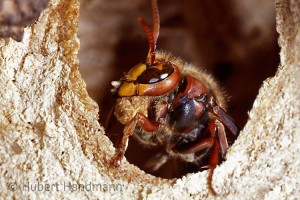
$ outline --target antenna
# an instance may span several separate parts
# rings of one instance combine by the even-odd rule
[[[159,35],[160,25],[160,20],[158,7],[157,2],[157,0],[152,0],[152,9],[153,25],[153,35],[155,43],[156,44],[157,39]]]
[[[159,13],[157,4],[157,0],[152,0],[152,9],[153,27],[153,32],[151,29],[149,25],[143,18],[139,17],[138,22],[142,25],[145,32],[147,36],[149,43],[149,53],[150,57],[149,58],[149,62],[150,66],[152,66],[154,62],[155,58],[156,45],[157,39],[159,35],[160,24]]]

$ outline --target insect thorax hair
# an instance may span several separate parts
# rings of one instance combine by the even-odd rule
[[[163,60],[168,61],[176,65],[179,69],[183,76],[189,75],[197,79],[202,81],[206,86],[210,93],[215,97],[217,104],[225,110],[226,110],[227,103],[227,97],[226,93],[222,90],[216,80],[208,73],[203,68],[197,67],[187,62],[186,62],[180,58],[174,56],[170,53],[165,51],[157,51],[156,54],[156,60]]]

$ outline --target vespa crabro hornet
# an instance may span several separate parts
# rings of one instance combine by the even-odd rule
[[[124,125],[123,132],[116,133],[118,138],[115,143],[116,151],[115,155],[112,160],[113,166],[119,166],[127,148],[129,137],[134,136],[142,143],[149,146],[163,144],[165,145],[167,154],[157,156],[157,159],[151,163],[153,170],[157,170],[171,157],[177,157],[187,162],[191,162],[198,163],[199,168],[209,168],[208,182],[209,190],[215,194],[212,184],[212,180],[213,172],[216,167],[225,156],[229,145],[227,140],[226,129],[235,139],[238,134],[238,129],[226,112],[226,102],[224,94],[218,85],[211,76],[200,69],[179,59],[174,57],[169,53],[161,51],[156,51],[156,43],[159,33],[160,25],[159,14],[156,0],[152,0],[153,14],[153,32],[145,19],[138,18],[145,31],[148,38],[150,49],[146,61],[135,66],[118,81],[112,81],[113,88],[112,91],[116,98],[116,103],[113,109],[110,119],[113,117],[120,123]],[[109,135],[111,128],[115,124],[109,119],[108,128]],[[207,165],[203,165],[202,158],[209,156]]]

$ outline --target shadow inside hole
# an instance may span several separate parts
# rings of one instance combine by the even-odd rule
[[[216,63],[214,67],[214,74],[218,81],[224,82],[231,78],[233,73],[234,73],[234,68],[232,63],[231,62],[221,61],[217,63]]]
[[[145,146],[141,144],[133,137],[129,140],[129,146],[125,156],[129,163],[133,164],[137,166],[142,170],[149,174],[151,174],[157,177],[166,178],[166,179],[179,178],[189,173],[200,171],[199,167],[195,164],[190,162],[186,162],[180,159],[175,157],[171,158],[163,165],[156,171],[151,170],[159,161],[154,159],[156,158],[154,157],[162,153],[166,153],[164,146],[155,147],[151,148]],[[148,168],[146,164],[150,164],[151,162],[152,167]],[[206,162],[208,161],[203,161]]]

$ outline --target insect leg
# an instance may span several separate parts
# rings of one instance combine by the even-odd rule
[[[121,161],[124,156],[126,149],[127,149],[129,137],[133,135],[136,127],[138,123],[144,131],[152,132],[158,130],[159,126],[159,123],[154,121],[155,122],[152,121],[144,115],[140,113],[137,113],[130,122],[125,125],[123,132],[122,139],[117,142],[116,147],[116,152],[112,160],[112,164],[117,167],[118,166],[121,164]]]
[[[215,195],[217,195],[217,194],[214,189],[212,185],[212,179],[214,171],[219,161],[219,143],[215,140],[209,163],[209,169],[210,167],[208,178],[207,177],[208,182],[208,186],[210,191]]]
[[[135,116],[124,128],[123,132],[122,139],[117,141],[116,148],[116,152],[112,160],[112,164],[116,167],[118,167],[121,163],[122,158],[123,158],[128,145],[129,136],[133,135],[135,127],[136,127],[137,122],[137,118]]]
[[[212,151],[211,156],[209,162],[209,169],[210,167],[208,178],[208,186],[210,191],[215,195],[217,195],[212,185],[212,180],[214,171],[216,167],[219,162],[219,153],[220,147],[221,145],[221,150],[222,158],[224,157],[227,151],[228,147],[225,131],[223,124],[217,119],[214,119],[209,125],[209,130],[211,134],[211,137],[214,138],[214,142]],[[218,135],[218,139],[217,137]]]
[[[158,154],[154,157],[147,161],[147,162],[144,167],[147,169],[152,171],[153,172],[157,171],[158,170],[169,160],[170,156],[169,154],[161,153]]]
[[[175,151],[182,154],[188,154],[197,152],[206,148],[211,148],[214,143],[214,138],[207,138],[205,139],[204,139],[200,141],[194,145],[189,148],[182,150],[173,150]]]
[[[153,121],[146,117],[145,115],[139,113],[134,117],[138,119],[138,122],[141,127],[144,131],[151,132],[157,131],[159,127],[159,123],[155,121]]]
[[[223,124],[217,119],[216,119],[214,123],[217,129],[217,133],[220,146],[221,152],[223,158],[225,157],[227,150],[229,146],[228,145],[225,129]]]

